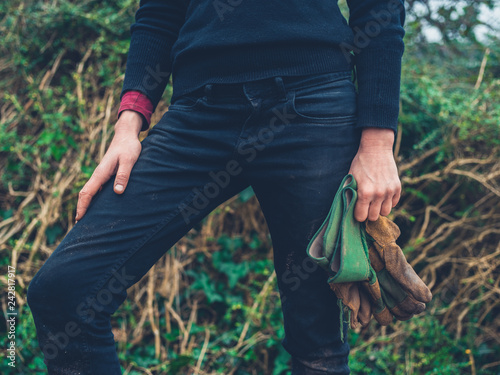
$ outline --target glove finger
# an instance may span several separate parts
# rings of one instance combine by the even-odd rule
[[[370,300],[374,311],[374,313],[378,312],[382,310],[386,307],[382,299],[381,291],[379,281],[375,278],[371,281],[366,281],[360,282],[360,283]]]
[[[374,317],[380,324],[385,325],[389,324],[392,320],[393,315],[399,320],[406,320],[412,317],[413,313],[407,314],[409,313],[405,310],[410,307],[406,305],[402,308],[399,307],[400,304],[408,299],[409,295],[405,291],[394,279],[390,273],[385,268],[383,262],[375,248],[372,246],[369,250],[369,255],[371,264],[377,274],[376,283],[370,286],[370,290],[373,298],[380,296],[381,302],[376,312],[374,312]],[[387,307],[384,312],[383,307]]]
[[[375,318],[378,323],[384,326],[386,326],[392,323],[394,319],[392,313],[387,308],[383,308],[385,309],[383,310],[378,313],[373,313],[374,318]]]
[[[394,281],[389,273],[385,269],[379,273],[379,278],[381,285],[381,291],[382,299],[394,316],[399,320],[406,320],[410,318],[415,314],[418,314],[425,310],[425,304],[416,300],[402,288],[402,286]]]
[[[384,259],[386,268],[396,281],[410,294],[417,300],[421,302],[428,303],[432,300],[432,294],[427,286],[417,274],[407,261],[402,251],[398,245],[393,243],[385,247],[384,252]]]
[[[372,313],[372,308],[371,304],[370,299],[367,295],[365,290],[362,288],[358,288],[359,292],[360,300],[360,306],[358,314],[358,320],[363,327],[366,327],[369,323],[371,319]]]
[[[412,296],[408,295],[408,297],[402,302],[391,309],[391,311],[395,317],[399,320],[406,320],[410,318],[414,315],[419,314],[425,310],[426,306],[424,303],[415,300]]]
[[[352,328],[356,328],[358,325],[358,318],[360,306],[360,297],[358,287],[355,283],[347,282],[349,283],[329,283],[330,287],[335,293],[337,297],[341,300],[343,305],[347,307],[350,311],[350,323]]]
[[[374,268],[378,271],[384,267],[388,270],[396,281],[410,294],[418,301],[427,303],[431,301],[432,295],[429,289],[426,285],[416,273],[406,259],[400,247],[396,243],[396,239],[400,236],[400,231],[397,225],[385,217],[381,216],[374,222],[367,221],[365,228],[367,233],[374,241],[374,246],[370,246],[370,260]],[[377,269],[373,263],[374,253],[374,249],[379,256],[376,263],[380,264]]]
[[[372,283],[367,281],[361,282],[361,284],[366,292],[366,294],[369,298],[371,303],[371,308],[374,318],[382,325],[389,325],[393,320],[392,315],[385,304],[383,300],[379,283],[376,277]]]

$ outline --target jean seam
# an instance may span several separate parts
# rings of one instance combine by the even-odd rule
[[[346,79],[349,77],[341,77],[341,79],[329,80],[322,81],[320,82],[314,83],[307,85],[301,85],[297,87],[291,88],[288,89],[291,91],[297,91],[301,89],[304,89],[313,87],[330,83],[337,82],[338,82],[344,79]],[[349,78],[349,82],[352,83],[350,79]]]
[[[329,75],[334,75],[335,77],[318,83],[314,83],[307,85],[299,85],[295,86],[294,83],[296,82],[289,83],[285,83],[284,85],[285,89],[289,91],[294,90],[294,91],[299,88],[307,88],[315,86],[315,85],[327,83],[339,81],[339,80],[347,78],[352,77],[352,71],[345,71],[340,72],[326,73]],[[317,77],[319,75],[311,75],[311,79],[313,79]],[[352,82],[352,78],[348,81]]]
[[[91,291],[83,300],[86,301],[88,297],[94,294],[109,281],[114,272],[121,268],[128,258],[129,258],[142,248],[147,241],[161,230],[174,218],[181,213],[180,207],[196,195],[196,193],[193,189],[177,206],[175,210],[156,225],[148,234],[144,236],[143,240],[139,241],[137,245],[133,247],[123,256],[119,260],[114,267],[103,276],[103,277]],[[83,352],[83,360],[85,363],[87,369],[92,369],[89,356],[90,352],[88,343],[89,339],[88,334],[83,334],[83,345],[85,350]],[[83,326],[88,325],[81,316],[78,316],[79,323]],[[103,279],[105,283],[101,283]],[[202,188],[205,185],[201,185]]]
[[[236,133],[236,136],[234,137],[233,144],[233,149],[231,154],[229,160],[236,160],[240,162],[240,165],[243,169],[244,162],[243,164],[237,154],[238,145],[239,145],[241,138],[241,137],[244,132],[246,125],[249,120],[257,111],[253,108],[252,107],[251,111],[243,122],[242,126],[241,127],[240,132]],[[248,100],[244,104],[248,104]]]

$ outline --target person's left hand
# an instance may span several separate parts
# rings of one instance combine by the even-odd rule
[[[393,154],[392,148],[394,141],[394,131],[390,129],[380,128],[364,128],[362,132],[361,141],[358,151],[351,164],[349,173],[353,175],[357,183],[358,198],[356,204],[354,212],[354,216],[357,221],[363,222],[367,219],[371,221],[376,221],[380,215],[387,216],[398,202],[401,194],[401,184]]]

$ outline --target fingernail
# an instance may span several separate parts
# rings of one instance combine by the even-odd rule
[[[122,192],[124,189],[123,185],[119,184],[118,183],[115,187],[116,191]]]
[[[75,224],[78,223],[78,220],[75,220]]]

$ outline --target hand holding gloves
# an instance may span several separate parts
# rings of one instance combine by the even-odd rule
[[[407,320],[425,310],[426,304],[431,301],[432,295],[429,289],[408,263],[401,249],[396,243],[400,231],[396,224],[385,217],[381,216],[374,222],[359,223],[354,218],[353,212],[357,197],[357,186],[353,176],[349,174],[344,179],[334,198],[331,208],[326,218],[309,243],[306,253],[323,268],[327,271],[330,276],[327,281],[339,299],[339,304],[342,310],[346,309],[349,316],[349,323],[352,328],[360,324],[365,327],[373,316],[381,325],[389,325],[394,319]]]

